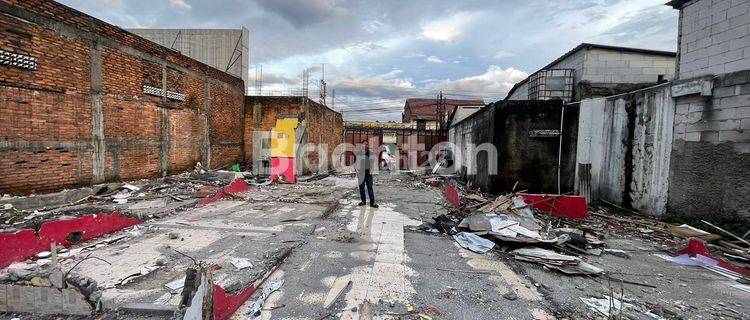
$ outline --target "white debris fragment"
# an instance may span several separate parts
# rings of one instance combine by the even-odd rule
[[[166,285],[164,286],[173,291],[176,291],[183,288],[184,287],[185,277],[182,277],[165,284]]]
[[[121,188],[133,191],[137,191],[141,189],[140,188],[136,186],[126,183],[122,185]]]
[[[246,268],[251,268],[253,267],[252,263],[250,263],[248,259],[242,258],[235,258],[233,257],[229,259],[230,263],[238,270],[242,270]]]

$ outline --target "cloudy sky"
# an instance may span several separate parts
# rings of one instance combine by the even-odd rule
[[[677,11],[664,5],[665,0],[465,0],[174,0],[62,0],[68,5],[108,22],[127,28],[238,28],[245,25],[250,31],[250,78],[252,83],[255,73],[253,65],[263,65],[264,90],[300,88],[302,70],[310,67],[311,95],[318,95],[321,64],[325,64],[325,75],[329,89],[336,89],[335,108],[344,112],[345,119],[399,120],[404,99],[408,97],[434,98],[441,89],[451,98],[483,98],[487,103],[503,98],[513,84],[582,42],[586,42],[674,51],[676,47]]]

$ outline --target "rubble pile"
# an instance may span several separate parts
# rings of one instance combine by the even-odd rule
[[[535,199],[554,199],[546,195],[528,195],[517,192],[494,196],[482,192],[462,184],[452,177],[429,175],[422,179],[424,185],[445,189],[447,213],[435,216],[433,225],[420,230],[435,233],[439,232],[451,235],[460,246],[482,254],[494,249],[511,254],[515,260],[535,263],[567,275],[607,275],[606,269],[588,262],[587,256],[597,256],[608,254],[627,259],[631,257],[625,250],[608,248],[607,238],[630,238],[637,237],[654,243],[664,251],[678,257],[663,256],[667,260],[684,265],[701,266],[739,282],[732,287],[749,292],[750,262],[750,244],[727,231],[704,221],[707,227],[722,232],[722,236],[686,224],[676,225],[663,222],[652,218],[636,215],[622,208],[602,206],[589,208],[586,219],[571,218],[564,215],[547,213],[534,208]]]
[[[260,188],[270,185],[270,179],[254,176],[248,172],[219,170],[207,171],[199,162],[193,170],[162,178],[150,180],[145,179],[127,182],[115,182],[97,185],[87,188],[64,190],[54,194],[20,196],[2,195],[0,199],[0,229],[11,230],[26,227],[35,227],[46,221],[66,216],[77,216],[94,213],[117,211],[121,213],[137,215],[139,219],[158,218],[193,205],[202,199],[213,197],[222,189],[230,185],[236,180],[242,180],[249,186]],[[243,166],[235,165],[235,169],[240,170]],[[234,194],[223,194],[227,197],[234,197]]]

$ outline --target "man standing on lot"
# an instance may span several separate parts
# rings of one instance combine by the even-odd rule
[[[371,152],[368,140],[362,141],[363,148],[356,154],[355,167],[357,174],[359,189],[361,200],[358,206],[362,206],[366,205],[365,188],[367,188],[367,193],[369,197],[371,207],[378,208],[374,198],[372,170],[376,165],[377,161],[377,156]]]

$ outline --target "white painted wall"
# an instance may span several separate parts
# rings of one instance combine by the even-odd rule
[[[631,207],[643,213],[660,216],[666,212],[669,181],[669,162],[672,148],[674,116],[675,110],[668,84],[650,89],[638,91],[629,95],[622,95],[606,98],[584,99],[580,105],[577,157],[577,170],[581,168],[580,164],[590,164],[590,181],[587,189],[578,171],[576,175],[576,191],[586,190],[589,194],[583,194],[591,200],[601,199],[614,203]],[[630,203],[624,205],[623,198],[625,187],[627,140],[632,140],[632,165],[632,180],[630,184]],[[632,138],[628,134],[628,121],[627,104],[636,102],[635,115],[635,127]]]
[[[633,180],[631,184],[631,206],[639,211],[659,216],[665,214],[668,197],[669,183],[669,169],[672,146],[674,126],[675,106],[670,93],[669,87],[662,87],[658,90],[648,91],[643,95],[643,100],[637,104],[637,117],[633,142]]]
[[[599,188],[603,153],[605,145],[603,142],[604,118],[604,112],[605,98],[595,98],[593,99],[585,99],[580,102],[578,131],[577,136],[577,153],[576,157],[577,163],[576,169],[575,190],[585,190],[586,193],[579,192],[580,195],[586,196],[588,202],[599,198]],[[585,188],[581,185],[585,182],[580,181],[580,164],[590,164],[590,186]]]

